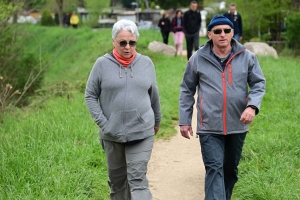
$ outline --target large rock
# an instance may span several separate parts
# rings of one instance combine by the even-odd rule
[[[174,56],[176,52],[176,51],[175,47],[168,45],[165,44],[160,42],[154,41],[152,42],[150,42],[148,46],[148,49],[151,51],[159,53],[164,53],[166,55]]]
[[[272,47],[267,44],[268,43],[258,42],[246,42],[244,45],[246,48],[252,52],[257,55],[268,56],[272,56],[277,59],[278,57],[277,51]]]

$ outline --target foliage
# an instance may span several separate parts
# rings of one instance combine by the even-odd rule
[[[276,1],[264,0],[257,1],[243,0],[236,0],[235,2],[237,6],[237,11],[241,14],[243,21],[243,40],[247,41],[248,40],[253,37],[259,37],[263,34],[270,32],[271,34],[271,40],[275,40],[277,41],[282,39],[281,36],[282,26],[284,23],[284,19],[291,13],[295,10],[294,6],[290,0],[280,0]],[[228,0],[226,2],[228,6],[232,2]]]
[[[155,2],[157,6],[158,4],[162,9],[166,9],[166,10],[171,8],[175,9],[185,7],[185,8],[189,7],[189,5],[191,1],[181,0],[155,0],[150,2]],[[203,7],[204,1],[205,0],[197,0],[198,4],[200,8]]]
[[[40,87],[43,77],[44,69],[42,65],[45,61],[38,61],[39,54],[34,54],[27,50],[29,49],[24,48],[24,42],[29,39],[26,34],[26,30],[23,26],[13,25],[8,25],[1,29],[0,36],[0,75],[1,79],[0,88],[0,104],[1,108],[0,119],[1,120],[3,114],[10,105],[15,106],[21,106],[27,103],[28,97],[33,94],[36,89]]]
[[[140,6],[142,11],[144,11],[146,8],[145,4],[143,3],[142,2]]]
[[[48,9],[44,9],[42,12],[41,21],[41,25],[44,26],[54,26],[55,24],[54,20],[49,10]]]
[[[27,4],[25,4],[25,9],[30,10],[40,10],[44,8],[47,2],[47,0],[31,0],[27,1]]]
[[[7,1],[0,1],[0,11],[1,9],[0,20],[1,24],[0,29],[0,75],[1,79],[0,86],[0,104],[1,108],[0,119],[1,120],[4,113],[8,107],[19,106],[23,106],[29,104],[29,97],[33,95],[35,91],[41,87],[44,72],[50,65],[40,51],[36,52],[31,52],[30,50],[26,49],[24,43],[32,39],[26,31],[26,26],[20,25],[12,25],[8,23],[8,20],[12,15],[14,19],[18,9],[31,2],[27,1],[15,1],[11,3]],[[49,11],[48,11],[46,16],[45,12],[42,20],[42,24],[50,25],[53,21]],[[52,22],[47,21],[47,15],[51,18]]]
[[[300,50],[299,40],[299,36],[300,24],[299,25],[300,17],[300,13],[293,13],[295,14],[291,15],[287,18],[286,25],[287,26],[286,37],[288,40],[291,48],[296,49]]]
[[[16,11],[16,7],[11,3],[7,3],[4,1],[0,1],[0,24],[1,26],[6,23],[9,18],[12,14],[13,13]]]
[[[126,8],[132,8],[132,4],[130,4],[134,1],[130,0],[122,0],[122,5]]]
[[[101,16],[103,9],[108,7],[109,5],[109,1],[103,0],[86,0],[85,3],[85,4],[87,8],[89,13],[89,17],[86,23],[89,27],[94,28],[99,26],[99,21],[98,23],[99,17],[100,14]]]
[[[153,2],[151,2],[150,7],[151,9],[155,9],[156,8],[156,4]]]

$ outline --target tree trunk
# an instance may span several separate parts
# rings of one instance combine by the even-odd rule
[[[146,9],[149,9],[149,4],[148,0],[144,0],[146,5]]]
[[[64,26],[63,21],[63,6],[64,0],[56,0],[57,5],[58,9],[59,23],[59,24],[62,28]]]
[[[300,5],[300,0],[292,0],[292,3],[297,10],[299,11]]]

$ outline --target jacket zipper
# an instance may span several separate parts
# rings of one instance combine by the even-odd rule
[[[224,135],[227,135],[227,116],[226,118],[227,112],[227,100],[226,95],[227,97],[226,84],[226,80],[225,71],[227,67],[228,73],[229,84],[231,85],[233,84],[232,75],[232,69],[231,60],[236,56],[242,52],[245,51],[246,48],[245,48],[240,51],[232,56],[227,62],[225,66],[225,68],[222,73],[222,77],[223,93],[223,123]]]
[[[224,135],[228,134],[227,133],[227,130],[226,115],[227,110],[226,109],[227,102],[226,93],[226,82],[225,73],[223,70],[222,74],[222,78],[223,92],[223,123]]]
[[[125,115],[125,108],[127,97],[128,84],[127,81],[128,81],[127,76],[127,68],[124,68],[125,72],[125,95],[123,107],[123,111],[122,115],[124,116],[122,116],[123,120],[122,118],[123,123],[122,124],[126,140],[127,143],[127,128],[126,128],[124,120],[125,120],[124,117],[125,119],[124,113]]]

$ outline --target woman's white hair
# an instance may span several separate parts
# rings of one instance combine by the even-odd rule
[[[124,19],[122,19],[118,21],[113,25],[112,32],[112,39],[116,39],[118,33],[122,30],[130,31],[136,38],[137,40],[139,36],[139,34],[138,29],[136,25],[133,21]]]

